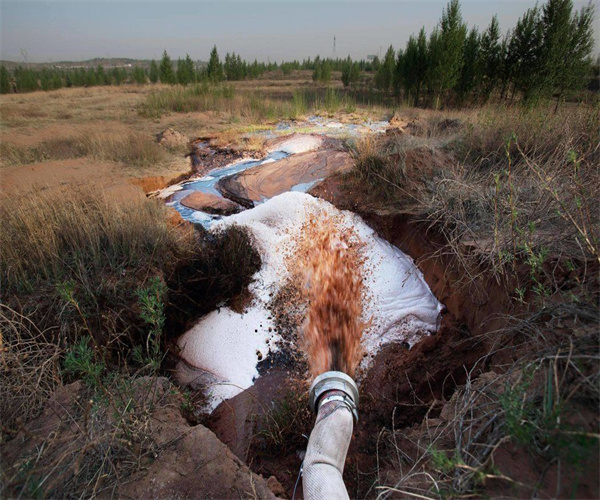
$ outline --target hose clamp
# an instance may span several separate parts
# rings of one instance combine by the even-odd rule
[[[359,397],[358,389],[353,379],[343,372],[335,371],[328,371],[315,378],[310,388],[309,395],[309,404],[312,411],[318,413],[319,408],[325,403],[331,401],[342,401],[348,408],[354,417],[355,421],[358,421],[358,412],[357,412]],[[333,394],[325,395],[332,391],[340,391]]]

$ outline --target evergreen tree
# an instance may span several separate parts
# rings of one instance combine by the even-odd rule
[[[217,50],[216,44],[211,51],[209,62],[207,68],[207,74],[208,78],[214,82],[218,82],[224,79],[223,71],[223,67],[220,61]]]
[[[0,68],[0,93],[5,94],[10,93],[11,88],[10,79],[10,73],[3,64]]]
[[[466,39],[463,51],[463,65],[456,89],[461,102],[465,102],[474,89],[478,87],[480,83],[480,69],[479,62],[480,38],[476,28],[473,28]]]
[[[20,66],[14,70],[14,72],[16,87],[18,92],[28,92],[37,90],[39,88],[37,76],[33,71],[29,69],[25,69]]]
[[[583,88],[587,83],[591,74],[592,62],[591,55],[594,44],[593,21],[594,23],[594,9],[592,4],[590,3],[573,16],[571,23],[570,37],[563,61],[563,66],[557,71],[555,83],[558,91],[557,108],[564,94]]]
[[[329,83],[331,79],[332,71],[332,69],[331,64],[329,60],[326,60],[322,63],[321,68],[320,83]]]
[[[571,0],[549,0],[543,7],[540,20],[541,26],[541,42],[539,64],[539,73],[542,83],[539,94],[543,97],[550,97],[556,90],[559,94],[557,105],[565,91],[578,88],[585,85],[591,63],[589,58],[593,45],[593,34],[592,30],[593,16],[593,8],[591,4],[583,8],[578,14],[573,15],[573,5]]]
[[[50,71],[46,68],[43,68],[40,74],[40,84],[42,90],[47,91],[52,89],[52,75]]]
[[[125,81],[125,80],[127,76],[125,70],[116,67],[112,69],[111,74],[112,79],[114,84],[118,86]]]
[[[428,51],[428,63],[427,78],[428,86],[434,97],[436,110],[440,105],[440,100],[446,92],[454,88],[461,74],[463,53],[466,36],[466,26],[462,19],[458,0],[451,0],[444,11],[441,20],[430,36]]]
[[[397,68],[397,73],[399,73],[399,80],[404,88],[407,100],[418,106],[421,90],[424,84],[428,66],[427,39],[424,27],[421,29],[417,38],[411,35],[404,52],[402,65]]]
[[[317,82],[321,80],[321,72],[322,74],[321,67],[321,63],[320,56],[316,56],[314,63],[314,68],[312,77],[313,81]]]
[[[188,53],[185,58],[184,60],[179,59],[177,66],[177,79],[180,84],[185,85],[196,82],[195,68],[194,63]]]
[[[152,60],[150,64],[149,73],[149,78],[150,82],[154,84],[158,82],[159,78],[159,69],[157,64],[155,60]]]
[[[392,45],[389,46],[383,61],[376,72],[375,79],[375,84],[378,89],[383,91],[387,91],[391,89],[393,83],[395,68],[395,52]]]
[[[97,67],[96,72],[95,81],[96,79],[96,84],[101,85],[107,85],[109,84],[108,77],[105,72],[103,66],[99,64]]]
[[[525,101],[533,102],[540,97],[545,83],[540,81],[540,74],[542,51],[542,29],[539,9],[535,7],[528,10],[518,21],[508,44],[508,52],[505,61],[507,65],[506,69],[515,88],[522,93]]]
[[[146,82],[146,74],[144,69],[140,66],[135,66],[132,73],[133,80],[138,84],[145,84]]]
[[[89,87],[97,85],[96,74],[95,69],[90,67],[85,73],[84,80],[84,86]]]
[[[480,68],[482,80],[482,92],[483,96],[486,101],[498,84],[500,73],[502,66],[502,58],[500,38],[500,31],[497,16],[493,16],[489,26],[481,36],[478,64]]]
[[[176,84],[177,80],[173,67],[172,62],[165,49],[159,66],[159,76],[161,83],[170,84]]]
[[[344,86],[347,87],[352,84],[358,82],[360,77],[360,69],[357,63],[351,60],[350,56],[348,56],[343,65],[341,79]]]
[[[52,81],[52,88],[55,89],[59,89],[63,87],[63,82],[60,74],[56,71],[53,72]]]

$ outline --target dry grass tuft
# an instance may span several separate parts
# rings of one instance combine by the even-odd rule
[[[99,161],[108,161],[136,167],[144,167],[157,165],[164,162],[168,156],[164,150],[149,137],[143,134],[134,132],[120,133],[98,129],[89,129],[73,137],[49,139],[34,147],[24,147],[4,142],[0,144],[0,166],[5,166],[35,163],[50,160],[60,160],[74,158],[89,157]]]
[[[0,275],[3,286],[3,295],[12,291],[32,290],[43,282],[60,282],[78,276],[105,271],[116,272],[131,266],[138,268],[157,265],[167,260],[172,252],[189,248],[191,244],[186,235],[169,226],[166,219],[166,209],[160,202],[140,198],[120,203],[88,188],[64,193],[54,193],[23,200],[1,200],[0,212],[3,223],[3,230],[0,236]]]
[[[395,142],[390,145],[375,137],[368,135],[356,141],[352,152],[356,165],[349,175],[357,182],[367,184],[377,198],[383,201],[393,201],[400,193],[405,180],[405,173],[404,152],[401,143]]]
[[[49,396],[60,383],[60,356],[62,349],[50,340],[48,332],[41,332],[32,321],[5,305],[0,303],[0,420],[2,424],[0,443],[4,442],[6,435],[10,436],[13,431],[28,420],[37,416]]]

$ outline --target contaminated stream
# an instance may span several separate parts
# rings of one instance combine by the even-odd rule
[[[270,359],[276,360],[282,354],[305,358],[312,376],[331,369],[340,369],[360,381],[370,367],[377,352],[389,343],[403,343],[410,347],[439,328],[441,305],[430,290],[412,259],[380,237],[355,213],[339,210],[329,203],[306,193],[310,186],[294,186],[292,190],[262,201],[255,207],[230,216],[215,216],[184,207],[179,200],[194,190],[220,195],[215,186],[220,178],[316,148],[310,136],[295,136],[276,151],[270,151],[264,159],[240,161],[166,191],[162,196],[171,195],[169,203],[187,220],[204,225],[210,231],[220,231],[232,225],[246,228],[263,262],[249,286],[250,298],[241,311],[225,306],[204,316],[178,339],[182,360],[177,367],[177,377],[183,383],[204,388],[208,396],[207,411],[212,411],[222,402],[251,387],[260,375],[258,368]]]

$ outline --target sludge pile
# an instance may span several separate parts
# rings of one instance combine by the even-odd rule
[[[180,338],[178,342],[188,369],[194,367],[193,374],[185,373],[184,382],[205,373],[213,396],[211,407],[251,386],[258,375],[257,362],[276,352],[281,339],[272,316],[272,301],[283,288],[294,282],[305,292],[291,295],[305,304],[290,304],[289,310],[305,307],[307,321],[303,326],[305,345],[295,347],[309,353],[312,374],[317,374],[337,364],[339,369],[352,373],[359,363],[359,372],[366,370],[381,347],[392,342],[406,342],[411,346],[424,335],[436,330],[441,306],[429,289],[411,259],[399,250],[380,238],[355,214],[338,210],[330,204],[304,193],[288,192],[273,198],[253,209],[231,216],[216,224],[213,231],[232,223],[247,228],[262,259],[262,266],[248,290],[253,294],[252,303],[241,313],[225,307],[206,316]]]

